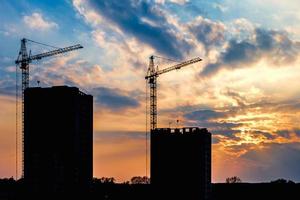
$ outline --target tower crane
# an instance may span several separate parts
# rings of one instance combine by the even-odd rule
[[[22,86],[21,90],[22,94],[22,174],[24,171],[24,156],[23,152],[24,148],[24,95],[25,89],[29,87],[29,65],[32,61],[39,60],[46,57],[49,57],[67,52],[72,51],[83,48],[84,47],[79,44],[62,48],[55,47],[34,41],[29,39],[24,38],[22,39],[21,40],[21,47],[18,56],[17,60],[15,62],[16,66],[20,68],[21,69],[22,77]],[[42,53],[35,55],[31,55],[31,51],[27,52],[26,42],[31,42],[50,47],[55,48],[55,50],[50,51]],[[17,175],[17,168],[16,170],[16,177]],[[17,157],[16,160],[18,159]]]
[[[157,79],[159,75],[175,70],[176,70],[194,63],[202,61],[202,59],[198,57],[190,60],[185,61],[167,68],[160,70],[159,71],[157,67],[155,70],[154,61],[154,57],[158,57],[156,56],[150,56],[150,60],[148,69],[145,78],[148,82],[150,89],[150,130],[154,130],[157,126]]]

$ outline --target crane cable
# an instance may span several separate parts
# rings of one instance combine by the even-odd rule
[[[16,91],[16,117],[15,115],[16,119],[16,127],[15,144],[15,163],[16,161],[15,166],[16,164],[15,169],[15,176],[16,176],[15,178],[17,181],[18,177],[18,138],[19,140],[18,136],[19,132],[18,133],[19,129],[18,131],[19,126],[19,122],[18,107],[19,106],[18,103],[19,94],[17,93],[19,93],[18,84],[18,65],[16,65],[16,89],[15,87]]]
[[[178,110],[179,102],[179,93],[180,93],[179,91],[180,89],[176,87],[179,87],[179,84],[175,84],[175,87],[178,89],[176,93],[175,91],[176,98],[175,96],[176,100],[175,105],[176,106],[175,110],[176,120],[175,124],[176,122],[176,128],[180,128],[180,122],[179,117],[180,119],[179,112],[179,108]],[[177,73],[176,74],[178,77]]]
[[[29,39],[26,39],[27,41],[41,45],[46,46],[57,49],[61,49],[62,48],[58,47],[46,44],[39,42],[34,41]]]
[[[145,171],[146,169],[145,173],[147,178],[148,176],[148,89],[147,80],[146,80],[145,84],[146,88],[145,86],[146,95],[145,100],[146,101],[145,108],[145,122],[146,126],[145,133],[146,131],[145,136],[147,138],[145,138],[146,156],[146,161],[145,165],[146,163]]]
[[[159,58],[165,60],[171,61],[174,62],[179,63],[180,61],[173,59],[167,58],[160,56],[153,55],[153,57]]]

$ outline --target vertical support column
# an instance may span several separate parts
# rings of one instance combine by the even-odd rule
[[[157,87],[156,83],[157,79],[156,71],[154,65],[154,56],[150,56],[149,61],[149,65],[148,72],[150,89],[150,130],[154,130],[157,126]]]
[[[157,89],[156,80],[157,82],[156,76],[152,76],[149,81],[150,87],[150,122],[151,130],[155,130],[153,129],[157,128]]]
[[[25,89],[29,87],[29,61],[26,46],[26,40],[24,37],[21,41],[21,50],[22,60],[20,68],[21,68],[22,74],[22,116],[21,114],[22,120],[22,142],[21,140],[22,146],[22,154],[21,152],[22,158],[22,177],[24,177],[24,134],[25,130],[24,115],[24,102],[25,104],[24,99],[25,99],[24,95]]]

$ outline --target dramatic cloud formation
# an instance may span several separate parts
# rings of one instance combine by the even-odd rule
[[[175,58],[183,58],[184,54],[192,49],[192,45],[188,43],[185,39],[177,37],[176,33],[177,29],[168,22],[166,17],[161,9],[154,4],[143,1],[132,1],[128,0],[122,1],[116,1],[115,0],[106,2],[102,1],[90,1],[92,7],[96,8],[99,14],[104,18],[115,25],[124,32],[138,39],[139,42],[147,44],[151,46],[159,52],[165,55]]]
[[[300,139],[299,130],[299,126],[297,122],[299,119],[299,100],[290,101],[274,102],[264,99],[267,97],[253,101],[250,96],[246,96],[236,91],[230,90],[221,93],[236,103],[230,105],[219,107],[214,110],[204,109],[196,111],[188,112],[184,115],[187,124],[194,126],[198,126],[207,127],[213,134],[213,142],[214,146],[213,151],[217,155],[214,162],[218,163],[221,162],[223,166],[229,166],[231,162],[239,162],[241,167],[236,168],[232,173],[227,173],[233,175],[238,174],[248,180],[252,180],[251,175],[256,174],[260,181],[276,179],[276,174],[286,178],[290,178],[292,174],[297,174],[292,166],[296,166],[292,159],[285,161],[284,156],[279,156],[285,154],[290,150],[294,149],[293,152],[299,152],[298,148]],[[272,154],[272,149],[277,147],[283,151],[276,157],[277,161],[271,155],[270,164],[263,160]],[[280,173],[280,170],[288,170],[289,166],[277,165],[274,162],[286,162],[291,163],[291,169],[295,172],[287,173]],[[260,165],[264,165],[265,170],[271,170],[263,176],[263,172]],[[247,155],[255,155],[257,160],[251,160]],[[221,150],[223,159],[219,158],[219,154]],[[217,170],[219,163],[213,167]],[[227,178],[216,172],[220,177]],[[234,160],[227,157],[234,157]],[[225,161],[223,160],[225,158],[230,160]],[[282,129],[283,126],[288,129]]]
[[[185,114],[185,116],[187,119],[194,120],[205,121],[211,119],[224,118],[226,114],[222,112],[219,112],[211,110],[198,110],[200,111],[196,111],[189,113]]]
[[[33,15],[28,16],[24,16],[23,19],[24,23],[30,27],[30,28],[43,31],[44,29],[45,31],[54,28],[58,28],[58,24],[55,24],[57,23],[51,21],[47,21],[42,15],[41,13],[35,12],[31,14]]]
[[[199,75],[204,76],[211,76],[223,69],[229,69],[245,68],[257,63],[262,59],[266,59],[274,66],[285,65],[295,61],[298,58],[300,50],[300,42],[294,42],[290,39],[286,33],[272,30],[268,30],[257,28],[254,32],[252,37],[245,40],[239,41],[235,39],[231,39],[223,51],[220,55],[217,62],[208,64]]]
[[[265,145],[265,147],[261,149],[257,149],[246,153],[242,155],[240,159],[250,163],[257,163],[248,167],[247,171],[245,171],[245,177],[249,180],[253,180],[252,176],[260,177],[260,181],[269,180],[274,180],[278,178],[278,174],[281,174],[281,176],[291,180],[298,180],[300,177],[299,169],[300,157],[298,156],[300,152],[300,147],[299,143],[283,144],[278,144],[274,143],[276,144],[271,144]],[[275,156],[270,157],[271,154]]]
[[[225,36],[224,34],[225,30],[225,25],[219,22],[215,22],[211,20],[203,18],[204,17],[199,16],[192,22],[188,25],[188,27],[192,34],[196,37],[198,41],[204,44],[207,49],[215,45],[220,45],[224,42]]]

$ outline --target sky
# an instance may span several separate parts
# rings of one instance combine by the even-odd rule
[[[15,99],[16,67],[14,63],[20,48],[20,39],[25,38],[59,47],[81,44],[84,48],[80,50],[34,62],[30,66],[30,86],[36,86],[39,80],[41,88],[56,85],[78,86],[83,92],[94,95],[94,177],[115,177],[119,182],[128,180],[133,176],[142,176],[146,174],[145,134],[146,126],[146,83],[144,78],[149,62],[149,56],[154,55],[179,61],[200,57],[203,61],[167,74],[161,75],[158,80],[158,127],[174,127],[197,126],[206,128],[213,134],[212,155],[212,182],[224,182],[226,177],[239,176],[244,182],[266,182],[280,178],[300,182],[300,87],[300,17],[298,0],[213,0],[209,1],[199,0],[111,0],[107,1],[87,0],[1,0],[0,7],[0,162],[0,177],[15,177],[15,159],[16,107]],[[33,55],[53,49],[29,42],[28,47]],[[154,63],[160,69],[174,65],[174,62],[157,58]]]

